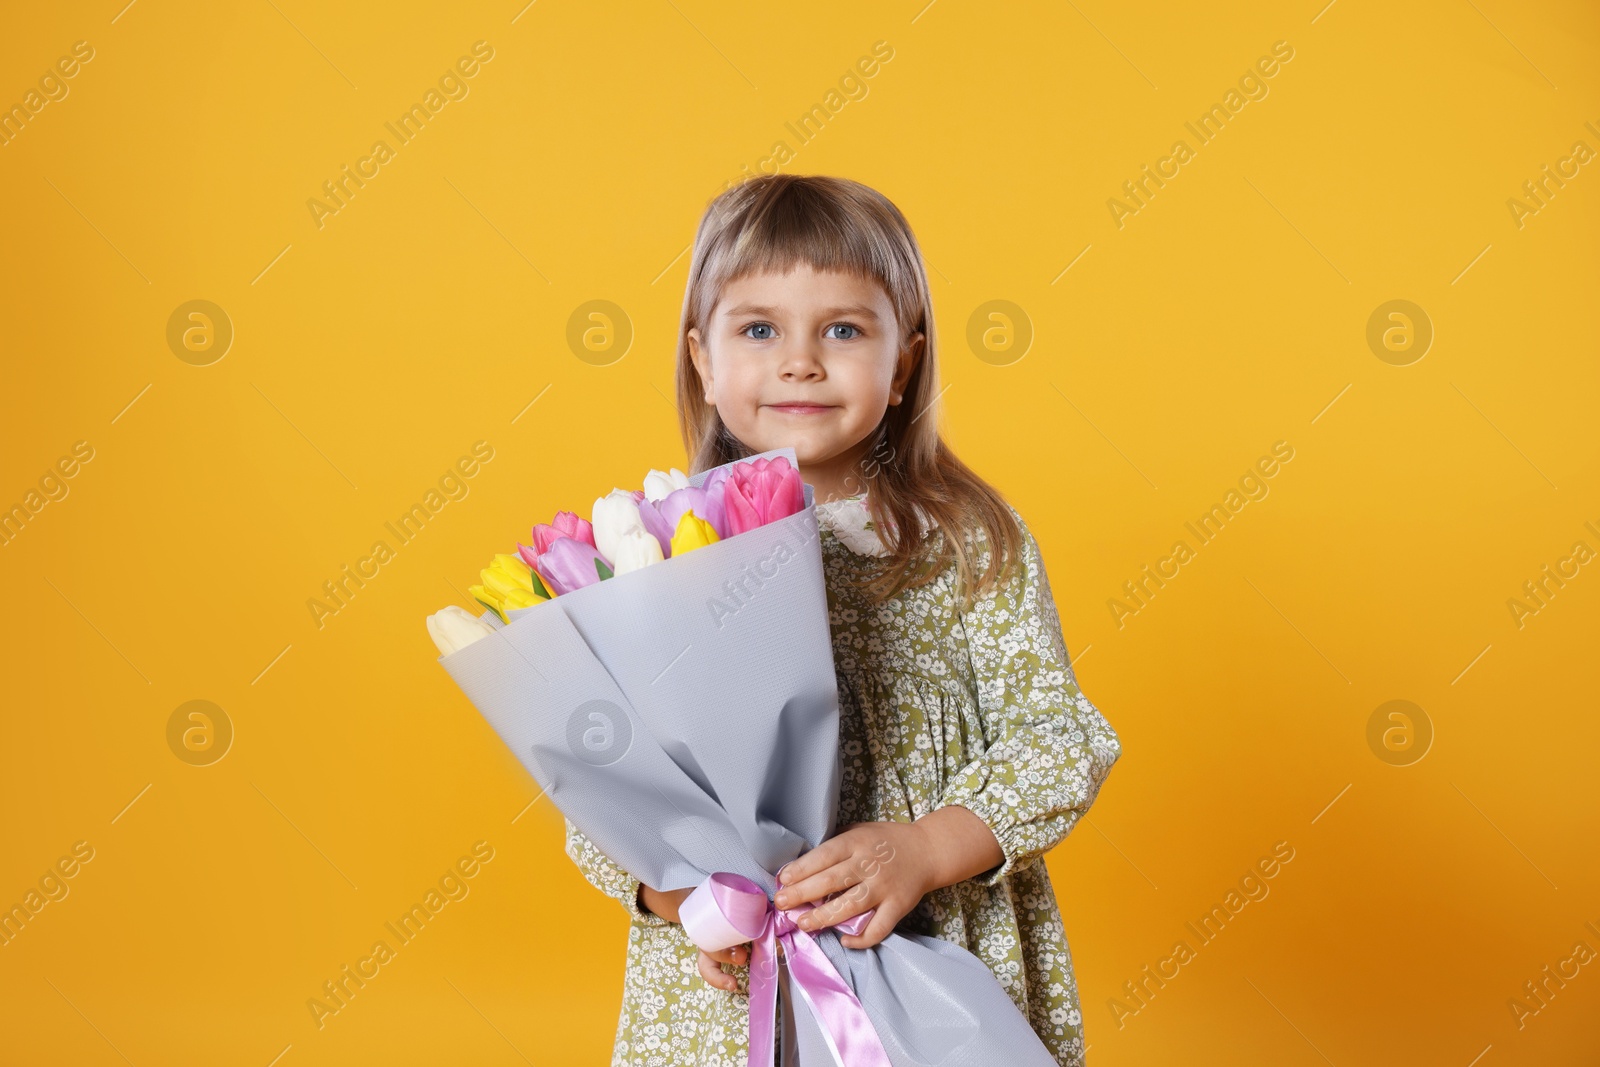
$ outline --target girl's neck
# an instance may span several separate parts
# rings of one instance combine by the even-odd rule
[[[829,479],[824,475],[820,475],[802,468],[801,473],[802,481],[813,486],[814,492],[814,503],[821,504],[865,495],[866,490],[859,480],[847,481]]]
[[[858,496],[867,491],[866,478],[863,472],[863,462],[869,442],[862,442],[855,447],[820,463],[799,465],[802,481],[813,486],[815,503],[819,503]]]

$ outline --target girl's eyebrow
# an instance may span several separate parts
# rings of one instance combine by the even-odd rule
[[[865,305],[858,304],[820,309],[820,314],[824,316],[854,315],[876,320],[880,317],[874,309]],[[781,310],[773,307],[742,304],[729,310],[725,313],[730,317],[737,317],[743,315],[757,315],[776,316]]]

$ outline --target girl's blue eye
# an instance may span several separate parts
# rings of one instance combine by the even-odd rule
[[[837,323],[828,327],[831,339],[838,340],[851,340],[860,335],[861,331],[859,327],[848,323]],[[758,322],[750,324],[740,330],[742,334],[755,340],[763,340],[772,339],[774,327],[770,324]],[[841,337],[830,333],[838,328],[853,331],[850,335]],[[755,333],[751,331],[768,331],[765,333]]]

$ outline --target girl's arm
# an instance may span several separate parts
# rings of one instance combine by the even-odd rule
[[[1089,806],[1121,750],[1115,731],[1079,691],[1072,673],[1038,545],[1024,524],[1023,554],[1005,580],[979,598],[963,616],[977,687],[985,750],[953,775],[931,809],[913,822],[854,823],[779,870],[778,908],[841,894],[797,920],[804,930],[830,926],[874,907],[878,912],[861,935],[841,936],[845,948],[866,948],[878,943],[931,891],[963,880],[990,887],[1059,843]],[[989,562],[983,557],[974,564],[980,572]]]
[[[693,889],[682,889],[670,891],[658,891],[646,886],[641,886],[638,896],[639,901],[645,909],[673,923],[681,923],[679,908]]]
[[[692,890],[655,891],[616,865],[568,820],[566,820],[566,852],[594,887],[619,900],[633,918],[648,925],[663,926],[678,922],[678,907]],[[738,993],[738,977],[721,969],[720,964],[744,965],[749,961],[750,945],[746,943],[712,953],[701,950],[697,954],[697,970],[709,984],[732,993]]]
[[[935,808],[918,826],[955,804],[974,814],[994,833],[1001,860],[972,879],[989,887],[1015,870],[1030,865],[1061,841],[1086,812],[1121,751],[1120,741],[1108,722],[1079,689],[1071,667],[1039,547],[1027,525],[1022,525],[1024,545],[1020,568],[1008,580],[975,601],[965,618],[987,748],[951,779]],[[938,837],[946,837],[953,822],[939,828]]]
[[[619,901],[634,920],[651,925],[665,925],[676,919],[676,908],[671,920],[644,907],[640,897],[642,884],[609,859],[569,820],[564,818],[566,829],[565,851],[591,885]]]

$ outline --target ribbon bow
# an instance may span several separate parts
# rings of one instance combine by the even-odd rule
[[[732,872],[711,873],[680,905],[679,918],[689,939],[701,950],[715,952],[750,940],[750,1010],[748,1067],[773,1067],[779,943],[790,968],[791,986],[804,997],[819,1025],[837,1067],[891,1067],[891,1063],[857,996],[817,944],[813,934],[796,926],[795,919],[817,906],[808,902],[787,910],[776,909],[762,888],[752,880]],[[837,924],[835,928],[857,936],[867,927],[875,908]]]

